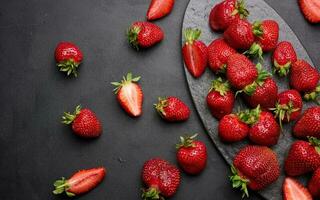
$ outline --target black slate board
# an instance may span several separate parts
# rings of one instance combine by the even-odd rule
[[[202,77],[198,79],[194,79],[185,68],[185,72],[190,91],[197,110],[204,125],[209,135],[218,149],[229,164],[231,163],[235,154],[239,149],[248,144],[248,141],[243,142],[230,145],[222,143],[219,139],[217,133],[217,129],[218,121],[212,117],[206,105],[205,98],[210,87],[211,82],[216,76],[208,69]],[[305,49],[289,26],[278,14],[275,10],[262,0],[247,0],[247,7],[250,12],[249,20],[252,22],[256,20],[269,19],[274,19],[279,23],[280,29],[280,36],[279,41],[287,40],[292,42],[299,58],[307,60],[314,66]],[[222,35],[211,31],[208,22],[208,16],[213,5],[217,4],[221,0],[191,0],[186,10],[184,18],[182,31],[183,30],[188,27],[200,28],[202,31],[201,39],[208,45],[213,40],[222,36]],[[292,124],[284,125],[284,133],[280,138],[278,144],[272,148],[277,154],[281,164],[282,164],[289,148],[294,139],[291,134]],[[281,193],[281,187],[284,177],[284,173],[282,169],[282,175],[278,180],[278,181],[264,190],[259,192],[262,197],[269,200],[278,200],[282,198]],[[288,89],[288,81],[285,77],[281,79],[274,75],[274,79],[278,82],[279,92]],[[271,71],[270,53],[263,56],[265,57],[264,67]],[[246,107],[239,97],[233,110],[235,111],[239,108],[244,109]],[[304,110],[314,104],[312,103],[306,103],[304,106]],[[305,182],[306,178],[301,177],[301,181]]]

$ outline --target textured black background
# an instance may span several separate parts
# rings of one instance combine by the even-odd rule
[[[136,52],[128,46],[124,34],[130,23],[136,20],[143,20],[148,6],[149,0],[18,0],[1,0],[0,9],[0,65],[1,69],[0,84],[1,127],[0,134],[0,200],[28,199],[33,200],[58,199],[68,199],[64,196],[56,197],[51,194],[53,181],[62,176],[69,176],[79,169],[104,165],[109,171],[103,183],[90,193],[79,198],[85,200],[124,200],[139,199],[141,186],[140,170],[144,161],[157,155],[175,163],[175,144],[180,134],[200,132],[200,139],[207,144],[209,157],[207,169],[200,175],[195,177],[182,174],[182,182],[178,192],[173,199],[185,200],[240,199],[240,194],[232,190],[228,181],[229,169],[207,136],[192,103],[184,75],[180,53],[181,23],[188,0],[177,0],[171,15],[156,22],[165,30],[166,38],[160,45],[145,51]],[[320,26],[309,25],[300,13],[295,0],[266,0],[285,19],[298,36],[316,65],[320,64],[319,50],[320,42]],[[130,118],[121,110],[112,92],[113,87],[108,83],[120,79],[122,75],[130,71],[142,77],[141,83],[145,96],[143,116],[137,119]],[[83,140],[73,135],[68,127],[63,126],[60,122],[60,117],[63,112],[73,110],[77,103],[94,110],[104,125],[104,134],[98,140]],[[62,40],[72,41],[79,45],[85,56],[78,78],[67,78],[56,69],[53,56],[55,45]],[[192,115],[188,122],[183,123],[169,124],[161,120],[154,110],[152,104],[157,101],[157,96],[175,95],[180,97],[192,108]],[[251,199],[260,199],[251,193]]]

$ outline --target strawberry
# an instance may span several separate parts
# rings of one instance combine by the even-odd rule
[[[309,22],[314,23],[319,23],[320,21],[320,4],[318,0],[299,0],[299,5],[302,12],[304,16]]]
[[[231,23],[236,20],[246,18],[249,14],[248,10],[246,8],[244,0],[225,0],[220,3],[214,6],[211,11],[209,17],[209,23],[212,30],[217,31],[222,31],[226,30]]]
[[[190,114],[190,110],[188,106],[182,101],[179,98],[172,96],[165,98],[159,98],[159,100],[157,104],[154,104],[155,108],[163,119],[170,122],[183,121],[187,120],[189,118]]]
[[[83,55],[80,49],[74,44],[70,42],[59,42],[55,50],[55,59],[58,67],[62,72],[66,72],[68,76],[72,73],[76,78],[77,76],[77,69],[81,63],[83,59]]]
[[[254,64],[245,56],[237,53],[230,56],[229,57],[227,61],[227,66],[226,75],[229,82],[235,89],[240,90],[245,89],[245,87],[250,85],[254,83],[258,76],[258,71]]]
[[[198,174],[203,171],[206,166],[207,160],[207,154],[206,145],[202,142],[197,140],[193,140],[197,137],[197,134],[196,134],[192,136],[180,137],[180,143],[176,145],[177,151],[176,157],[180,167],[187,173],[190,174],[194,174],[192,175]]]
[[[180,173],[179,169],[175,166],[164,160],[159,158],[155,158],[149,160],[144,163],[142,171],[142,179],[144,183],[148,188],[143,190],[142,198],[145,200],[158,199],[162,199],[165,197],[169,197],[173,196],[176,192],[180,184]]]
[[[193,77],[197,78],[201,76],[204,72],[207,65],[207,49],[204,43],[199,40],[198,40],[202,32],[198,29],[194,29],[188,28],[184,31],[185,42],[182,48],[182,51],[184,62],[188,70]]]
[[[247,136],[249,132],[249,127],[246,123],[242,122],[240,118],[235,114],[228,114],[230,115],[225,115],[219,122],[218,128],[218,132],[220,139],[224,142],[237,142],[242,140],[247,137]]]
[[[240,150],[236,155],[233,161],[233,164],[231,168],[232,174],[230,178],[233,188],[239,188],[243,192],[243,196],[249,196],[248,191],[248,187],[254,191],[263,189],[271,184],[277,180],[280,174],[280,168],[278,160],[276,155],[270,148],[262,146],[248,145]]]
[[[320,138],[320,106],[314,106],[316,107],[312,107],[306,110],[302,116],[296,123],[294,126],[293,131],[294,136],[298,137],[299,138],[306,138],[307,136],[311,136],[315,137]]]
[[[275,108],[271,108],[275,114],[275,117],[278,118],[280,126],[282,127],[282,122],[284,122],[288,123],[288,122],[296,120],[300,115],[302,110],[303,105],[302,98],[298,91],[294,90],[287,90],[278,94],[278,101],[276,104]]]
[[[67,179],[66,180],[63,176],[61,179],[54,182],[55,189],[52,193],[56,195],[64,192],[70,197],[77,196],[81,194],[86,193],[93,189],[100,183],[101,183],[104,178],[106,173],[106,169],[102,167],[98,167],[100,168],[96,168],[81,170],[72,175],[71,178]]]
[[[290,42],[286,41],[283,41],[279,43],[273,53],[272,60],[272,62],[274,66],[274,72],[277,72],[279,76],[286,76],[289,72],[290,68],[293,63],[297,61],[297,56],[295,50]]]
[[[223,72],[225,72],[226,68],[227,60],[229,56],[236,53],[236,50],[235,50],[226,43],[223,38],[219,38],[211,42],[211,43],[208,47],[208,58],[209,66],[212,71],[216,73]]]
[[[290,148],[288,155],[285,161],[285,171],[287,175],[292,176],[299,176],[313,171],[320,167],[320,141],[313,137],[308,137],[309,141],[309,142],[304,141],[300,140],[293,143]]]
[[[308,184],[308,188],[311,194],[314,198],[320,198],[320,189],[319,191],[320,185],[320,168],[318,168],[313,174],[311,179]]]
[[[158,26],[152,23],[148,22],[147,22],[138,21],[133,23],[130,27],[127,32],[127,36],[129,44],[136,49],[139,50],[139,48],[147,48],[153,46],[158,43],[162,41],[164,37],[164,33],[162,29]]]
[[[251,24],[246,20],[237,20],[233,22],[232,22],[228,28],[225,31],[223,35],[225,40],[229,45],[235,49],[241,50],[245,50],[249,49],[254,42],[255,41],[255,37],[253,33],[253,29]]]
[[[206,98],[206,101],[211,113],[215,118],[220,119],[224,116],[231,113],[233,109],[234,105],[235,97],[233,92],[231,91],[230,86],[228,82],[223,82],[221,78],[218,78],[213,81],[209,92]]]
[[[72,114],[69,112],[65,112],[62,118],[62,123],[67,124],[67,125],[72,124],[72,129],[75,134],[81,137],[88,138],[95,138],[100,136],[102,132],[102,127],[101,123],[94,113],[89,109],[82,109],[80,105],[79,104],[76,108],[75,112]]]
[[[143,96],[143,92],[140,86],[135,82],[139,81],[141,77],[140,76],[136,77],[133,78],[131,73],[128,73],[123,79],[121,82],[111,82],[112,85],[117,86],[114,90],[117,95],[117,99],[121,106],[130,116],[135,117],[139,117],[142,113]]]
[[[155,20],[166,16],[170,13],[173,8],[175,0],[152,0],[150,4],[149,8],[147,12],[147,20],[152,21],[150,20]]]
[[[283,184],[283,200],[312,200],[312,197],[308,190],[300,183],[296,180],[292,178],[288,177],[286,177]]]

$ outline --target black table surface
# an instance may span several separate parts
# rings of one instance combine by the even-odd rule
[[[199,139],[207,143],[208,153],[208,166],[200,176],[188,176],[182,172],[182,182],[178,192],[172,199],[186,200],[227,199],[240,199],[240,193],[232,190],[228,180],[229,168],[207,135],[196,112],[190,96],[183,69],[180,47],[182,18],[189,0],[176,1],[173,12],[168,17],[155,22],[165,30],[165,40],[154,48],[137,52],[128,46],[124,32],[132,21],[144,19],[149,0],[17,0],[6,1],[2,0],[0,8],[0,65],[1,69],[0,84],[1,97],[0,102],[2,113],[0,117],[1,126],[0,137],[0,200],[30,199],[34,200],[55,199],[68,199],[64,196],[57,197],[51,194],[53,181],[63,176],[67,177],[77,170],[101,165],[106,167],[108,172],[104,182],[94,190],[78,199],[87,200],[98,200],[102,199],[115,200],[140,199],[140,189],[142,185],[139,174],[144,161],[153,157],[162,157],[176,164],[174,146],[180,135],[195,133],[199,133]],[[319,49],[320,43],[320,26],[307,23],[300,12],[295,0],[266,0],[285,20],[292,28],[307,50],[314,63],[320,65]],[[117,81],[128,72],[142,76],[140,83],[144,92],[143,116],[137,119],[129,118],[118,104],[112,91],[111,81]],[[95,140],[83,140],[72,134],[71,130],[60,123],[61,114],[65,111],[72,111],[78,103],[95,111],[103,123],[104,131],[102,136]],[[68,78],[56,69],[53,54],[56,44],[60,41],[71,41],[79,45],[85,56],[85,62],[81,65],[78,78]],[[192,113],[190,119],[184,123],[167,123],[160,119],[153,106],[159,96],[175,95],[182,99],[191,107]],[[261,199],[252,192],[250,199]]]

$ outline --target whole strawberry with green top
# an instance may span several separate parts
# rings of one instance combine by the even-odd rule
[[[66,72],[68,76],[72,73],[76,78],[77,76],[77,69],[81,63],[83,59],[83,54],[79,48],[74,44],[70,42],[59,42],[55,50],[55,59],[58,67],[62,72]]]
[[[315,107],[311,107],[306,110],[301,117],[296,123],[294,126],[293,131],[294,136],[298,137],[299,138],[305,138],[308,136],[312,136],[318,138],[320,138],[320,106],[313,106]]]
[[[81,137],[88,138],[95,138],[100,136],[102,132],[102,127],[101,123],[94,113],[89,109],[82,109],[80,105],[79,104],[73,114],[69,113],[70,112],[65,112],[62,118],[62,123],[69,125],[70,124],[72,125],[72,129],[75,134]]]
[[[297,61],[297,56],[294,48],[290,42],[286,41],[283,41],[279,43],[273,53],[272,60],[272,61],[274,68],[274,72],[278,73],[279,76],[285,76],[289,73],[291,65],[295,62]]]
[[[183,121],[187,120],[189,118],[190,114],[190,110],[189,108],[183,101],[176,97],[172,96],[164,98],[159,98],[159,100],[157,104],[154,104],[155,108],[163,119],[170,122]]]
[[[177,155],[176,153],[177,160],[181,168],[186,172],[193,175],[198,174],[203,171],[206,166],[207,160],[207,153],[206,146],[203,142],[196,140],[197,134],[196,134],[192,136],[190,136],[180,137],[180,143],[176,145],[177,151]]]
[[[218,78],[211,82],[212,83],[211,87],[207,96],[206,99],[207,104],[211,112],[211,113],[215,118],[220,119],[224,116],[231,113],[233,109],[234,105],[235,98],[234,94],[231,89],[229,84],[227,81],[223,82],[222,78]]]

